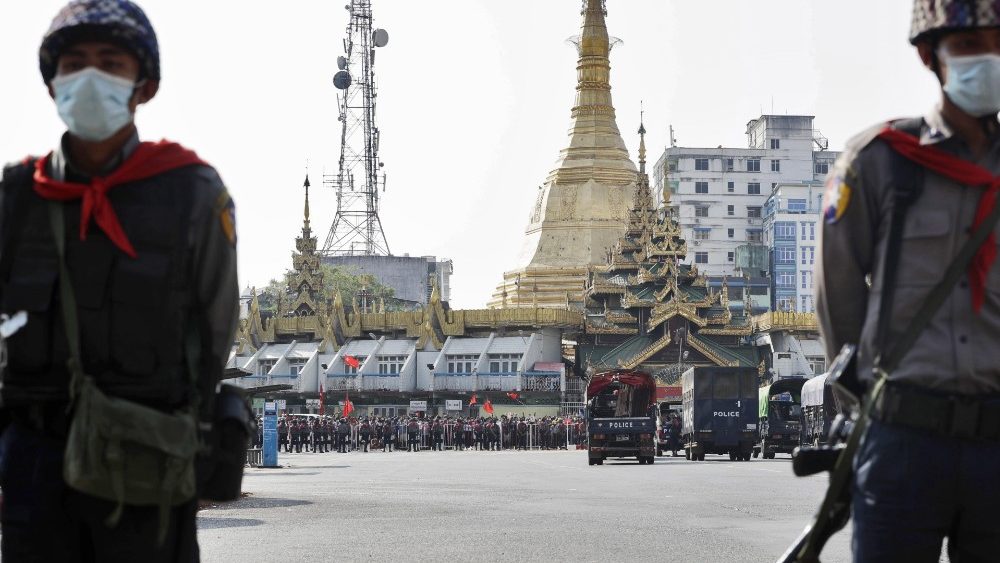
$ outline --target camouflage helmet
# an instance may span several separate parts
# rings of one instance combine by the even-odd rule
[[[73,0],[59,11],[45,35],[39,50],[39,65],[43,79],[47,84],[55,75],[59,56],[73,44],[86,41],[104,41],[116,44],[135,55],[140,63],[141,77],[156,80],[160,79],[159,47],[155,32],[149,20],[141,8],[129,0]]]
[[[970,29],[1000,26],[1000,0],[915,0],[914,4],[910,38],[910,43],[915,44],[931,35],[952,30]]]

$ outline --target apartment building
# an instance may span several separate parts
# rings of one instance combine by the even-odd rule
[[[769,252],[769,273],[772,281],[771,308],[776,311],[815,312],[814,294],[815,288],[814,270],[817,254],[819,223],[822,206],[823,185],[817,182],[800,184],[779,184],[765,203],[763,241]]]
[[[814,117],[798,115],[762,115],[746,125],[747,148],[702,148],[668,147],[658,161],[652,172],[659,205],[665,201],[664,193],[669,190],[669,208],[678,218],[689,247],[686,263],[694,264],[709,276],[769,276],[770,268],[767,258],[770,253],[765,242],[764,210],[768,199],[779,185],[821,185],[839,153],[828,149],[828,141],[814,127]]]

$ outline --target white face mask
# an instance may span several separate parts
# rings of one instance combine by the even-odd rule
[[[953,103],[968,114],[977,118],[997,114],[1000,109],[1000,56],[994,53],[966,56],[953,56],[942,50],[938,54],[948,69],[943,90]]]
[[[51,82],[59,115],[73,135],[88,141],[104,141],[132,122],[133,116],[129,108],[129,104],[137,84],[130,80],[109,74],[92,67],[88,67],[80,71],[54,78]]]

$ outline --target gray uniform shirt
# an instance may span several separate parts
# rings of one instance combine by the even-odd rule
[[[847,185],[851,194],[840,218],[833,222],[821,218],[820,256],[816,268],[818,318],[830,360],[845,343],[859,343],[858,367],[861,378],[871,380],[876,346],[884,258],[893,203],[892,184],[893,148],[876,137],[883,124],[854,138],[828,178],[828,186]],[[968,279],[965,275],[889,378],[943,391],[969,394],[1000,393],[1000,264],[993,264],[987,282],[985,303],[978,313],[973,310]],[[926,170],[922,174],[922,194],[907,212],[888,339],[890,344],[899,337],[967,239],[983,188],[966,186]],[[977,161],[962,140],[952,134],[938,108],[926,116],[920,140],[979,165],[996,174],[1000,173],[1000,135],[994,134],[988,152]]]

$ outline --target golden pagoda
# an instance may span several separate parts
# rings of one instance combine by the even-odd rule
[[[577,363],[587,369],[600,370],[614,368],[639,369],[653,373],[666,382],[674,382],[684,368],[694,365],[757,366],[760,362],[758,351],[747,340],[754,330],[754,320],[749,316],[751,308],[746,302],[738,314],[731,311],[728,283],[725,278],[717,290],[695,266],[681,264],[687,251],[678,222],[669,212],[669,207],[657,210],[646,172],[645,128],[640,124],[639,170],[638,183],[622,236],[608,248],[604,266],[593,268],[585,294],[585,334],[578,338]]]
[[[539,190],[529,221],[523,248],[515,269],[505,272],[503,282],[497,287],[489,303],[490,308],[531,307],[556,308],[582,308],[589,267],[604,263],[607,251],[624,232],[625,218],[635,189],[637,171],[619,131],[611,96],[609,56],[612,44],[606,25],[604,0],[585,0],[582,34],[574,40],[579,51],[577,92],[569,135],[569,145],[561,151],[556,167]]]

